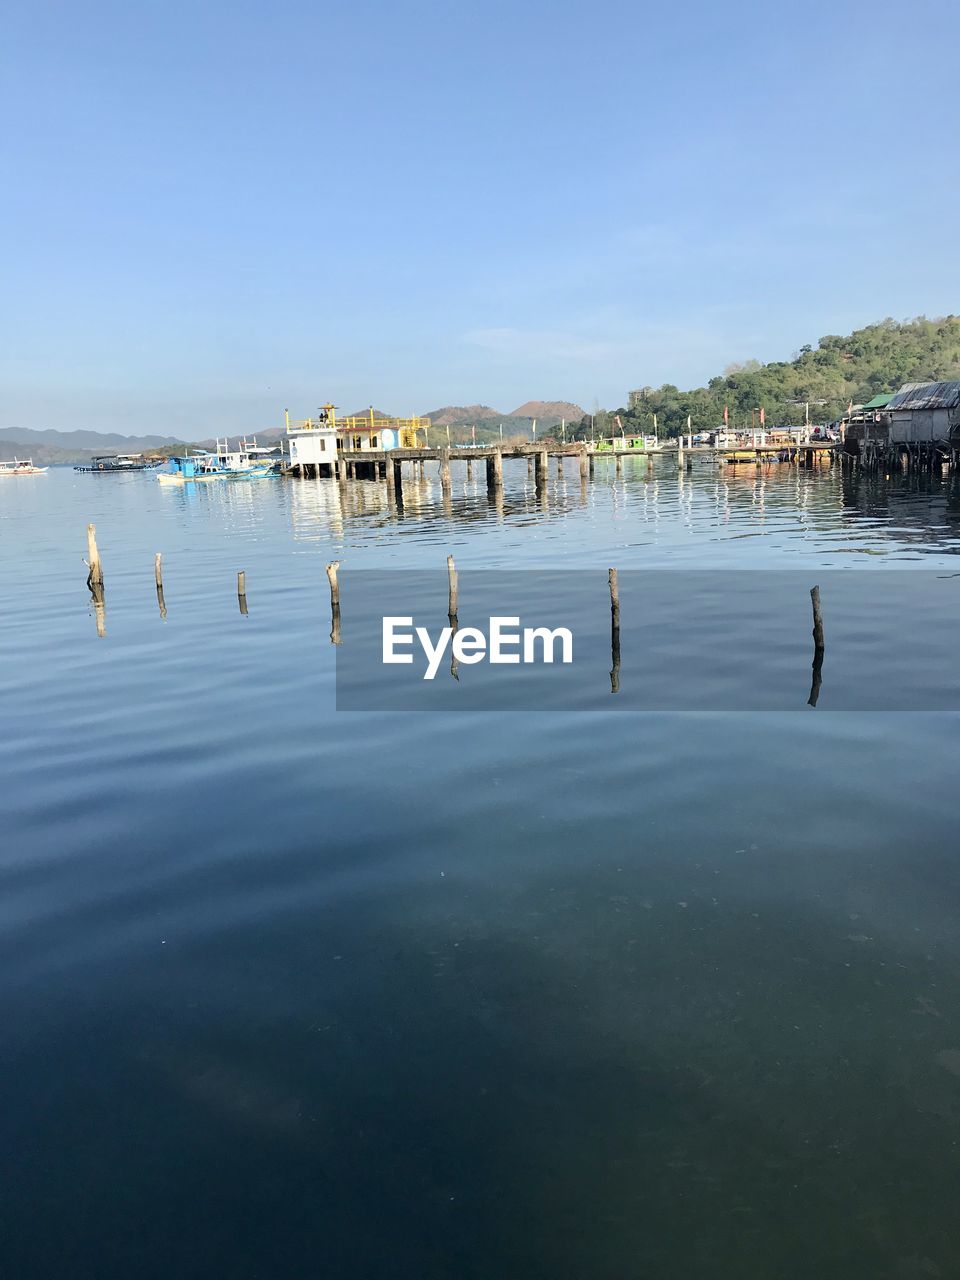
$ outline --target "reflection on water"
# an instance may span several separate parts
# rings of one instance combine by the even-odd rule
[[[19,1280],[190,1276],[525,1280],[532,1277],[895,1280],[960,1275],[955,1199],[960,1113],[960,904],[953,716],[822,714],[842,675],[825,594],[827,653],[818,711],[737,715],[614,715],[614,703],[677,680],[675,656],[623,584],[625,571],[646,568],[954,568],[960,498],[953,480],[706,466],[680,476],[667,460],[596,461],[594,481],[582,487],[575,458],[538,493],[525,463],[506,458],[500,499],[456,462],[446,502],[435,467],[404,479],[401,505],[377,482],[269,481],[165,489],[148,475],[95,478],[62,470],[0,494],[0,775],[4,780],[4,839],[0,845],[5,1195],[0,1201],[0,1271]],[[336,715],[327,562],[341,561],[343,653],[352,645],[349,578],[356,569],[435,569],[445,618],[447,554],[462,572],[458,620],[469,626],[469,570],[575,566],[597,575],[600,682],[610,711],[514,715]],[[103,560],[110,625],[98,640],[82,559],[91,520]],[[882,600],[855,642],[894,665],[911,660],[909,639],[887,654]],[[607,693],[615,661],[606,574],[622,571],[621,693]],[[811,681],[806,572],[796,679],[802,706]],[[163,552],[165,622],[159,616],[153,564]],[[708,662],[715,642],[707,628],[687,641]],[[238,616],[237,571],[247,573],[249,613]]]

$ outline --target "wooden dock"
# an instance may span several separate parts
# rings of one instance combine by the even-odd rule
[[[287,474],[334,475],[342,482],[350,479],[383,480],[390,490],[402,490],[404,464],[409,464],[422,475],[427,462],[438,464],[442,488],[447,489],[451,483],[450,465],[455,462],[466,462],[468,479],[472,479],[473,465],[483,463],[488,490],[503,487],[504,464],[526,463],[528,476],[533,478],[538,488],[546,484],[551,460],[561,469],[566,460],[576,461],[581,479],[585,482],[593,478],[597,462],[612,461],[617,474],[621,474],[624,459],[645,461],[651,469],[656,459],[671,460],[679,469],[690,470],[694,457],[732,465],[749,464],[760,465],[777,461],[802,467],[813,467],[825,461],[832,463],[838,450],[833,442],[813,442],[789,446],[771,445],[720,447],[706,445],[671,447],[655,450],[605,448],[597,451],[584,444],[565,446],[528,444],[507,449],[496,446],[424,448],[397,448],[389,450],[338,451],[335,462],[314,466],[290,467]]]

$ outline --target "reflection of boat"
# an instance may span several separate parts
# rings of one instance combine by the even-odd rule
[[[22,460],[16,459],[12,461],[0,462],[0,476],[15,476],[45,474],[48,468],[34,466],[32,460]]]
[[[92,457],[89,465],[75,466],[74,471],[92,473],[109,473],[137,471],[155,468],[163,464],[161,459],[148,459],[141,453],[134,454],[122,454],[100,455]]]
[[[158,481],[164,484],[180,484],[237,478],[256,479],[278,474],[275,458],[268,456],[271,451],[251,446],[243,440],[236,450],[230,450],[225,440],[222,449],[218,440],[214,451],[197,450],[190,454],[169,458],[172,470],[158,473]]]

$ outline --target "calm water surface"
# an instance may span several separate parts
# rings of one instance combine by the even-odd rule
[[[502,504],[459,474],[445,506],[436,475],[407,487],[401,516],[377,485],[274,481],[168,492],[150,476],[104,477],[60,471],[0,484],[0,737],[4,822],[0,856],[2,973],[0,1273],[18,1280],[231,1277],[390,1280],[626,1280],[631,1277],[876,1280],[960,1275],[960,930],[955,715],[822,713],[674,714],[587,712],[436,714],[336,713],[324,563],[337,557],[343,569],[442,569],[448,551],[470,569],[643,568],[960,571],[960,496],[945,483],[801,473],[723,475],[700,463],[689,477],[631,461],[620,481],[605,463],[584,491],[573,468],[537,500],[521,463],[506,462]],[[105,637],[98,638],[82,565],[87,520],[96,522],[107,582]],[[167,618],[160,619],[152,581],[154,552],[164,552]],[[644,671],[654,689],[676,673],[659,659]],[[237,570],[246,571],[249,616],[238,613]]]

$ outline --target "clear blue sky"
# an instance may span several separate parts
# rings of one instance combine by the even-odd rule
[[[284,406],[301,415],[328,397],[348,411],[369,403],[396,413],[481,401],[507,412],[528,397],[617,405],[636,384],[696,385],[737,358],[788,358],[805,342],[881,318],[960,311],[960,183],[957,74],[960,10],[953,2],[701,3],[644,5],[622,0],[347,3],[235,0],[54,4],[16,0],[6,6],[0,52],[4,182],[0,199],[4,304],[0,313],[0,425],[196,433],[199,426],[235,431],[279,422]]]

